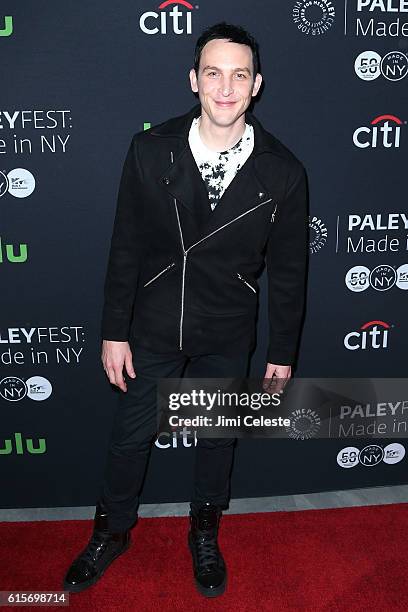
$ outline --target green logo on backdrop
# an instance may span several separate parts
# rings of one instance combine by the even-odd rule
[[[12,16],[5,16],[4,19],[4,28],[0,29],[0,36],[6,37],[11,35],[13,31],[13,20]]]
[[[12,454],[14,449],[15,454],[21,455],[25,453],[26,451],[31,454],[42,454],[46,452],[46,443],[45,438],[38,438],[38,443],[39,444],[35,445],[32,438],[26,438],[23,440],[21,433],[14,433],[14,439],[4,439],[4,445],[0,449],[0,455],[7,455]]]
[[[23,263],[27,261],[27,244],[23,243],[19,245],[18,253],[15,252],[15,248],[13,244],[8,244],[2,245],[1,236],[0,238],[0,263],[6,260],[11,263]]]

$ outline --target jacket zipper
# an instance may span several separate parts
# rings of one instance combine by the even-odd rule
[[[175,265],[175,264],[173,261],[172,263],[162,270],[152,278],[146,283],[144,284],[144,288],[145,287],[151,283],[164,273],[169,269]]]
[[[187,256],[187,252],[184,252],[183,260],[182,283],[181,309],[180,321],[179,332],[179,350],[182,350],[183,328],[184,306],[184,302],[185,280],[185,273]]]
[[[174,197],[174,202],[177,219],[183,254],[182,284],[181,307],[181,311],[179,327],[179,350],[182,350],[182,328],[183,324],[184,312],[184,300],[185,278],[185,270],[186,266],[187,252],[185,249],[184,241],[180,221],[176,200]]]
[[[259,207],[271,201],[272,199],[273,198],[269,198],[269,199],[261,203],[246,211],[237,217],[233,219],[225,224],[221,226],[206,236],[205,236],[195,243],[188,248],[187,251],[188,251],[192,248],[200,243],[204,240],[213,235],[222,229],[239,219],[253,211]]]
[[[275,220],[275,215],[277,208],[277,204],[276,202],[275,207],[271,215],[270,222],[274,222]]]
[[[255,288],[248,282],[245,280],[243,276],[239,273],[237,273],[238,278],[246,285],[255,293],[257,293]]]
[[[181,312],[179,330],[179,350],[182,350],[183,346],[183,334],[182,336],[183,329],[184,307],[185,277],[186,261],[188,252],[203,241],[234,222],[272,200],[272,198],[258,204],[215,230],[191,245],[186,250],[185,248],[183,236],[180,221],[177,205],[176,198],[174,198],[174,203],[178,224],[183,254],[182,288],[181,305]],[[254,288],[250,288],[256,292]]]

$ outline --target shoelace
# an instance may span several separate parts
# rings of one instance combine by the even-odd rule
[[[195,535],[196,541],[197,553],[198,559],[198,563],[204,570],[208,570],[211,566],[217,563],[219,553],[218,552],[217,542],[215,535],[208,537],[208,531],[197,530]]]
[[[109,537],[109,533],[107,533],[96,531],[92,536],[87,548],[81,556],[82,560],[88,563],[95,563],[95,556],[98,550],[102,545],[108,541]]]

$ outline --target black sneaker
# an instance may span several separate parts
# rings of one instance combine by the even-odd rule
[[[129,548],[130,544],[130,530],[118,533],[112,533],[108,531],[107,524],[107,513],[98,503],[95,514],[93,534],[86,547],[74,561],[70,567],[65,577],[63,589],[70,592],[79,592],[87,588],[97,582],[111,563]]]
[[[188,536],[188,543],[192,555],[194,574],[197,589],[203,595],[207,597],[213,597],[221,595],[225,590],[227,574],[224,560],[218,546],[217,538],[220,518],[222,513],[220,508],[208,502],[206,502],[197,509],[191,505],[190,516],[190,530]]]

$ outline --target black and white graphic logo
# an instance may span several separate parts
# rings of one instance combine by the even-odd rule
[[[373,467],[380,464],[381,461],[390,465],[398,463],[405,457],[405,447],[399,443],[391,443],[383,448],[375,444],[368,445],[360,450],[356,447],[349,446],[341,449],[337,455],[337,462],[340,467],[345,468],[351,468],[360,465],[364,467]]]
[[[0,380],[0,396],[7,401],[18,401],[26,397],[35,401],[42,401],[48,398],[52,392],[52,386],[49,380],[41,376],[35,376],[31,377],[25,381],[17,377],[9,376]]]
[[[292,17],[294,22],[302,33],[314,36],[320,35],[325,33],[330,29],[334,22],[335,16],[335,8],[331,0],[297,0],[294,4],[292,12]]]
[[[408,264],[403,264],[397,268],[386,264],[376,266],[371,270],[365,266],[355,266],[349,269],[345,277],[346,286],[353,292],[362,292],[370,287],[378,291],[384,292],[394,287],[404,290],[408,290]]]
[[[31,195],[35,188],[35,179],[31,172],[23,168],[15,168],[7,173],[7,176],[4,172],[0,172],[0,197],[8,193],[17,198],[25,198]]]
[[[372,467],[379,464],[382,460],[384,455],[384,451],[379,445],[372,444],[365,447],[360,451],[359,458],[359,462],[363,465],[367,467]]]
[[[381,72],[380,68],[381,62],[381,56],[377,52],[373,51],[364,51],[358,55],[355,61],[354,66],[355,72],[357,76],[361,79],[365,81],[370,81],[374,80],[380,76]]]
[[[391,51],[384,56],[381,62],[381,73],[387,80],[392,81],[400,81],[407,75],[408,71],[408,57],[404,53],[397,51]]]
[[[12,376],[8,376],[0,381],[0,396],[4,399],[10,401],[18,401],[27,395],[27,388],[25,382],[21,379],[17,377]]]
[[[390,81],[400,81],[408,74],[408,56],[399,51],[391,51],[382,57],[375,51],[368,50],[363,52],[358,55],[354,63],[355,74],[361,79],[365,81],[373,81],[382,75],[386,79]]]
[[[6,194],[8,190],[9,186],[9,183],[8,178],[6,174],[0,171],[0,197]]]
[[[321,424],[321,419],[317,412],[307,407],[303,408],[300,408],[292,412],[290,416],[290,426],[285,428],[290,438],[301,440],[310,439],[316,436],[319,431]]]
[[[309,216],[309,228],[310,232],[309,237],[309,247],[310,253],[316,253],[322,249],[326,243],[328,234],[327,228],[322,220],[315,216]]]
[[[405,447],[399,443],[391,443],[384,448],[383,461],[388,464],[395,464],[399,462],[404,458],[405,454]]]

